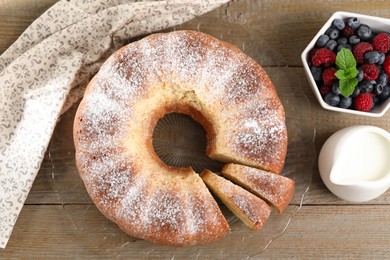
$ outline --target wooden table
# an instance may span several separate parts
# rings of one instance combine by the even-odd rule
[[[74,149],[71,139],[73,109],[63,116],[58,125],[40,171],[18,220],[7,248],[0,251],[0,258],[115,258],[153,258],[154,253],[159,250],[142,241],[129,239],[116,226],[105,219],[91,202],[82,183],[75,172],[73,157]],[[223,23],[212,23],[217,19],[232,25],[232,41],[250,38],[269,46],[287,63],[286,70],[293,71],[298,80],[291,80],[288,84],[301,88],[310,107],[303,106],[301,112],[306,123],[315,131],[313,154],[315,159],[323,143],[331,134],[340,129],[351,125],[368,124],[378,126],[390,131],[390,112],[379,118],[371,118],[326,111],[319,106],[307,83],[300,59],[301,52],[323,24],[335,11],[342,10],[390,18],[390,1],[333,1],[235,0],[201,17],[202,21],[201,29],[214,35],[226,30]],[[252,258],[277,259],[291,258],[300,259],[330,258],[357,259],[377,258],[382,259],[388,258],[390,239],[390,191],[378,198],[369,202],[359,204],[349,203],[339,199],[327,190],[321,180],[315,163],[308,165],[313,171],[310,189],[306,195],[302,207],[292,220],[285,232],[268,246],[267,250]],[[4,51],[23,31],[31,22],[53,4],[57,0],[0,0],[0,54]],[[173,249],[164,249],[163,258],[197,258],[197,256]],[[242,258],[247,256],[237,251],[228,255],[220,252],[219,257]],[[193,28],[196,24],[190,21],[181,28]],[[300,201],[294,203],[289,207],[296,208]],[[264,64],[271,69],[276,64]]]

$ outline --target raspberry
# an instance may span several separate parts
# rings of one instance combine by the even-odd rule
[[[361,68],[363,71],[363,78],[366,80],[376,80],[379,74],[379,68],[374,64],[363,64],[361,67]]]
[[[318,47],[314,47],[309,51],[308,56],[308,58],[311,62],[314,55],[317,51],[319,48]]]
[[[357,110],[366,112],[370,111],[373,106],[373,99],[371,93],[360,93],[354,100],[354,108]]]
[[[383,64],[383,69],[388,76],[390,76],[390,56],[386,56],[385,60]],[[388,77],[388,81],[390,81],[390,77]]]
[[[343,36],[347,38],[348,38],[353,35],[355,34],[355,30],[350,27],[351,26],[345,25],[344,29],[341,30],[342,37]]]
[[[336,59],[336,54],[329,50],[325,48],[319,48],[314,54],[312,58],[312,63],[314,66],[318,66],[324,63],[335,63]]]
[[[332,91],[332,85],[330,84],[326,85],[322,85],[319,89],[321,95],[324,96]]]
[[[369,43],[365,42],[361,42],[357,44],[353,47],[353,54],[355,58],[357,63],[360,64],[364,63],[364,59],[363,57],[365,52],[374,50],[373,49],[373,46]]]
[[[324,70],[322,74],[322,78],[324,83],[324,85],[332,85],[335,80],[337,80],[337,76],[336,78],[335,74],[337,70],[337,69],[333,67],[332,67]]]
[[[379,33],[372,41],[373,49],[379,52],[386,53],[390,50],[390,36],[386,33]]]

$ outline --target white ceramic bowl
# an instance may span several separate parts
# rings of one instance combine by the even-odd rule
[[[379,117],[383,116],[385,112],[389,109],[390,105],[390,98],[389,98],[379,106],[375,107],[375,108],[368,112],[364,112],[355,110],[336,107],[331,106],[325,103],[320,93],[316,83],[311,73],[307,60],[308,54],[310,50],[314,47],[317,40],[320,35],[324,34],[326,30],[330,27],[334,19],[343,19],[351,17],[356,17],[360,19],[362,23],[369,25],[374,31],[383,31],[390,32],[390,19],[387,19],[359,14],[347,12],[335,12],[329,19],[319,31],[301,54],[301,57],[305,72],[308,79],[310,85],[318,101],[322,107],[328,110],[359,115],[374,117]]]

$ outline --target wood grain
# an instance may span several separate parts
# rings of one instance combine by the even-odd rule
[[[20,216],[7,248],[0,251],[0,258],[60,258],[64,257],[84,259],[89,258],[144,258],[175,259],[196,258],[198,254],[190,254],[192,250],[156,249],[146,242],[130,238],[122,233],[117,227],[102,216],[93,205],[74,166],[74,148],[72,142],[72,110],[65,114],[58,124],[39,173]],[[262,64],[270,74],[271,78],[279,76],[272,71],[283,66],[282,73],[294,75],[292,79],[286,81],[290,89],[298,88],[304,95],[305,105],[300,108],[302,123],[315,131],[314,146],[315,159],[326,139],[337,130],[351,125],[366,124],[378,126],[390,131],[390,112],[381,118],[371,118],[349,115],[326,111],[319,106],[307,83],[300,60],[300,54],[325,21],[336,11],[342,10],[390,18],[390,1],[344,1],[334,0],[325,2],[306,0],[295,1],[273,0],[233,0],[228,4],[181,26],[176,29],[199,29],[207,33],[221,36],[241,48],[250,55],[256,56],[257,46],[240,44],[244,39],[261,44],[267,44],[271,50],[280,55],[280,60],[261,60]],[[390,202],[390,191],[375,200],[366,203],[356,204],[345,202],[330,193],[320,179],[315,160],[306,165],[313,170],[312,183],[301,210],[292,220],[286,232],[272,243],[264,253],[252,258],[279,259],[291,258],[298,259],[322,259],[327,258],[358,259],[376,258],[385,259],[390,252],[388,245],[390,234],[386,228],[389,224]],[[57,1],[53,0],[0,0],[0,54],[10,46],[31,22]],[[232,259],[245,258],[246,255],[238,251],[229,255],[221,254],[221,258],[228,257]],[[199,258],[213,252],[201,251]],[[293,201],[296,206],[300,201]],[[297,207],[290,205],[290,210]]]
[[[194,249],[167,248],[148,244],[144,241],[133,239],[123,234],[116,225],[104,218],[95,207],[86,205],[28,205],[23,208],[22,212],[6,250],[0,251],[0,258],[24,258],[42,259],[65,258],[80,259],[92,258],[103,259],[113,258],[136,259],[187,259],[203,259],[208,255],[213,254],[213,251]],[[390,233],[386,227],[390,225],[390,219],[382,216],[390,214],[390,210],[379,205],[368,206],[342,206],[317,206],[303,207],[299,213],[292,220],[286,232],[280,237],[274,240],[262,254],[254,256],[255,259],[332,259],[336,258],[351,259],[386,259],[389,252],[388,243],[390,239]],[[212,259],[244,259],[248,253],[238,250],[232,253],[215,257]],[[188,254],[192,249],[196,254]]]
[[[22,33],[35,19],[59,0],[0,0],[0,54],[4,52]]]
[[[341,1],[323,1],[301,0],[297,1],[293,0],[284,1],[280,0],[234,0],[229,3],[226,8],[221,8],[204,16],[205,22],[201,24],[201,28],[206,31],[223,33],[226,27],[230,28],[230,33],[237,40],[232,42],[239,42],[243,38],[253,38],[260,42],[265,42],[283,56],[289,66],[301,66],[300,57],[301,53],[329,17],[336,11],[346,11],[370,15],[374,15],[386,18],[390,18],[390,2],[386,1],[369,1],[365,0]],[[220,17],[225,23],[217,25],[215,23],[215,17]]]
[[[345,206],[312,206],[303,208],[292,222],[283,237],[274,241],[264,255],[277,259],[286,259],[292,257],[298,259],[333,259],[337,258],[348,259],[385,259],[390,251],[387,245],[390,238],[387,227],[390,223],[389,219],[384,219],[383,216],[390,213],[389,207],[379,206],[359,206],[355,205]]]

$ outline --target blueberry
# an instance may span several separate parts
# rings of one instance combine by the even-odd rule
[[[339,95],[337,95],[333,93],[329,93],[325,95],[324,100],[325,102],[331,106],[337,106],[339,104],[340,100],[340,99]]]
[[[380,61],[381,57],[381,54],[379,52],[375,51],[369,51],[365,52],[363,57],[365,62],[368,63],[374,63],[374,64]]]
[[[340,30],[344,29],[345,25],[344,21],[341,19],[334,19],[332,24],[338,29]]]
[[[384,101],[385,100],[390,96],[390,88],[389,86],[385,86],[383,89],[382,93],[379,96],[380,100]]]
[[[322,67],[311,66],[310,69],[312,74],[315,81],[319,81],[322,80]]]
[[[359,82],[359,85],[361,92],[372,92],[373,90],[373,85],[372,81],[366,80],[362,80],[364,81]]]
[[[334,27],[330,27],[330,29],[329,27],[325,33],[325,34],[329,36],[329,38],[334,40],[338,38],[339,37],[339,33],[340,33],[338,29]]]
[[[360,42],[360,38],[355,35],[352,35],[348,40],[351,45],[355,45],[359,43]]]
[[[345,37],[341,37],[336,40],[338,44],[347,44],[348,43],[348,39]]]
[[[352,98],[350,97],[342,97],[340,100],[339,104],[338,105],[339,107],[344,108],[349,108],[352,104]]]
[[[383,86],[386,86],[387,84],[388,78],[387,74],[383,73],[380,73],[377,79],[376,80],[377,84],[379,84]]]
[[[333,39],[329,40],[325,45],[325,49],[326,48],[330,50],[333,51],[335,50],[337,46],[337,42],[334,40]]]
[[[364,73],[362,69],[360,68],[356,69],[358,70],[358,73],[356,77],[359,82],[363,80],[364,76]]]
[[[361,92],[360,89],[359,85],[357,85],[354,90],[353,93],[349,96],[353,98],[354,98],[358,96],[360,93]]]
[[[347,44],[339,44],[336,49],[338,53],[342,48],[345,48],[351,50],[352,50],[352,49],[351,45]]]
[[[319,47],[324,47],[325,45],[329,40],[329,36],[325,34],[324,34],[320,36],[317,41],[316,44]]]
[[[332,84],[332,92],[337,95],[341,94],[340,93],[340,90],[339,83],[340,82],[336,81]]]
[[[348,26],[352,28],[352,29],[356,29],[357,28],[360,26],[360,19],[359,19],[356,17],[352,17],[348,19],[347,22]]]
[[[365,41],[369,40],[372,36],[371,27],[365,24],[361,24],[358,28],[357,30],[357,34],[360,39],[364,41]]]
[[[382,93],[384,88],[383,85],[379,84],[374,84],[373,88],[374,86],[374,88],[373,92],[377,95],[380,95]]]
[[[377,64],[382,65],[384,63],[386,56],[384,53],[380,53],[380,59],[377,63]]]

